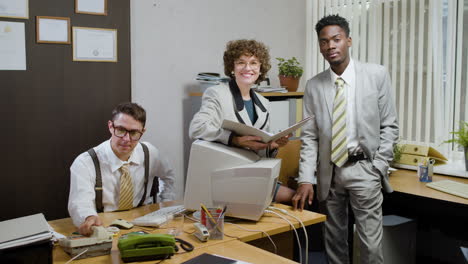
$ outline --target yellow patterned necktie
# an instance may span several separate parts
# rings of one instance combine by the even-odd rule
[[[133,208],[133,185],[131,177],[129,171],[128,164],[124,164],[119,170],[121,172],[120,183],[120,188],[119,205],[118,210],[127,210]]]
[[[337,87],[336,94],[334,100],[333,116],[332,137],[332,151],[331,160],[336,166],[340,167],[344,165],[348,159],[347,141],[346,120],[346,98],[344,92],[344,81],[341,77],[336,79],[335,84]]]

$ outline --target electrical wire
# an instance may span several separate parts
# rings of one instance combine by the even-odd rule
[[[235,226],[246,231],[251,232],[261,232],[269,239],[272,244],[274,248],[274,253],[277,254],[277,247],[276,245],[269,235],[264,231],[260,230],[256,230],[248,229],[239,225],[232,223],[227,222],[227,223],[224,224],[230,224]]]
[[[305,263],[308,264],[308,244],[309,240],[308,239],[308,234],[304,224],[303,223],[299,218],[294,215],[289,213],[288,211],[284,209],[271,206],[269,206],[268,209],[276,210],[281,212],[291,217],[292,217],[301,224],[302,228],[303,229],[306,243],[305,252],[306,254],[305,259]]]
[[[278,216],[287,222],[288,222],[294,232],[296,236],[296,239],[298,243],[299,249],[299,257],[300,263],[304,263],[302,261],[302,247],[300,241],[299,236],[295,227],[294,226],[287,218],[276,212],[271,210],[264,210],[265,213],[271,213]]]
[[[81,252],[75,256],[65,263],[66,264],[67,264],[78,258],[80,256],[89,250],[89,248],[87,248],[85,249]]]

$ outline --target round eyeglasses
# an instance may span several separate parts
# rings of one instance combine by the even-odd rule
[[[251,69],[259,69],[261,64],[259,61],[255,60],[248,62],[243,60],[239,60],[234,62],[235,67],[241,68],[242,69],[248,67],[246,66],[250,66]]]

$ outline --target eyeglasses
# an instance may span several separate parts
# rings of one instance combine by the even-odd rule
[[[140,139],[143,134],[144,133],[138,130],[127,130],[126,128],[119,126],[115,126],[113,121],[112,124],[114,131],[114,135],[120,138],[124,138],[127,134],[128,133],[131,141],[136,141]]]
[[[242,68],[246,68],[244,67],[250,66],[251,69],[259,69],[261,64],[259,61],[254,60],[249,62],[241,60],[234,62],[235,67]]]

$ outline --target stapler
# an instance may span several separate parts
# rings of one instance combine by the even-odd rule
[[[200,223],[195,223],[193,224],[195,228],[194,236],[198,238],[201,242],[207,242],[209,238],[210,235],[206,227]]]

